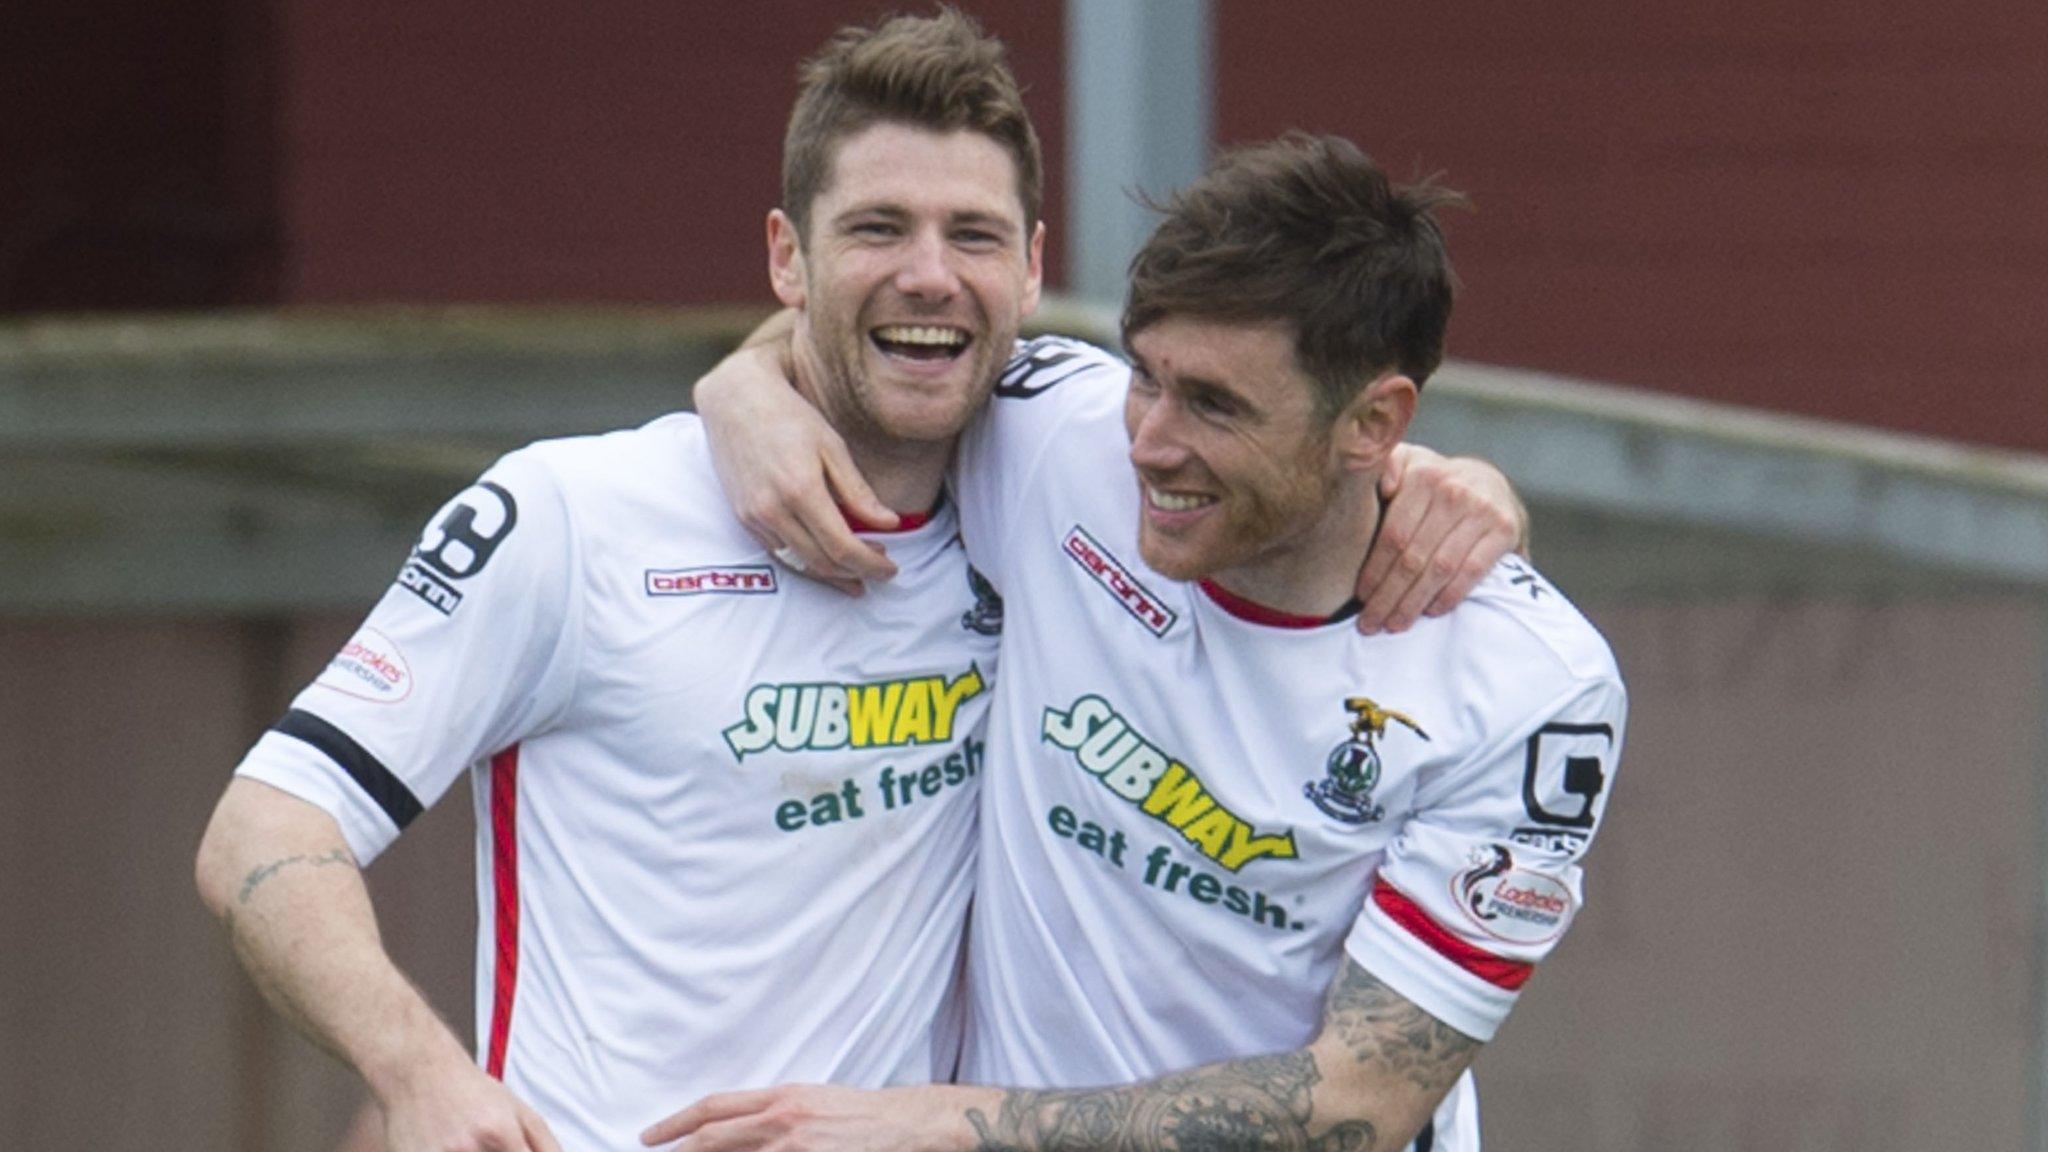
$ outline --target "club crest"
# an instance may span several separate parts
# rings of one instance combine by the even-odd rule
[[[970,564],[966,569],[970,587],[976,602],[961,618],[961,627],[986,636],[999,635],[1002,629],[1003,617],[1003,601],[992,584]]]
[[[1399,722],[1426,742],[1430,738],[1408,715],[1381,707],[1366,697],[1351,697],[1343,703],[1352,716],[1350,738],[1333,748],[1326,758],[1324,779],[1304,784],[1304,795],[1326,814],[1345,823],[1362,824],[1376,822],[1385,816],[1385,807],[1375,802],[1372,795],[1380,782],[1383,767],[1376,741],[1385,735],[1388,722]]]

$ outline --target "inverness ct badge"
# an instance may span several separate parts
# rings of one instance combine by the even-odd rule
[[[1003,601],[992,584],[970,564],[966,569],[970,588],[975,598],[975,605],[962,615],[961,627],[985,636],[999,635],[1002,629],[1003,615]]]
[[[1389,721],[1397,721],[1426,742],[1430,738],[1409,716],[1381,707],[1368,698],[1354,697],[1345,699],[1344,706],[1352,714],[1351,737],[1331,750],[1325,761],[1326,778],[1303,785],[1304,795],[1326,814],[1345,823],[1362,824],[1378,821],[1385,816],[1385,808],[1373,801],[1372,793],[1381,779],[1381,760],[1375,742],[1384,735]]]

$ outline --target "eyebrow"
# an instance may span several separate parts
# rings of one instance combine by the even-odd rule
[[[1264,410],[1245,395],[1222,382],[1203,376],[1176,374],[1171,382],[1174,387],[1187,394],[1227,398],[1245,414],[1255,416],[1263,415]],[[1157,378],[1150,365],[1129,343],[1124,344],[1126,357],[1133,369]],[[1168,382],[1161,380],[1162,386]]]
[[[1246,414],[1258,414],[1261,410],[1244,394],[1221,382],[1202,377],[1182,377],[1179,382],[1183,390],[1192,395],[1213,399],[1220,398],[1226,399]]]
[[[949,213],[945,220],[949,226],[972,226],[999,232],[1007,238],[1019,235],[1019,228],[1016,222],[1004,215],[976,210]],[[860,217],[878,217],[894,221],[908,220],[913,214],[903,207],[887,202],[851,206],[833,217],[832,224],[841,225]]]
[[[956,213],[949,216],[949,222],[956,224],[969,224],[1001,231],[1007,234],[1015,234],[1018,230],[1018,224],[1008,216],[974,210]]]

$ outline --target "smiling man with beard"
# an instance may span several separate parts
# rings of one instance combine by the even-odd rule
[[[774,565],[720,499],[697,418],[677,413],[631,431],[539,443],[509,454],[435,516],[396,582],[346,648],[240,764],[199,849],[198,884],[263,993],[310,1037],[357,1068],[376,1098],[390,1150],[621,1148],[684,1095],[795,1078],[874,1086],[947,1077],[957,1059],[959,949],[971,887],[983,726],[998,643],[940,490],[955,436],[981,405],[1040,289],[1039,147],[997,43],[954,15],[843,33],[808,64],[788,138],[789,193],[769,222],[773,287],[800,312],[794,358],[803,392],[832,417],[893,515],[888,538],[898,574],[856,602]],[[360,872],[467,769],[478,806],[477,1039],[474,1059],[383,952]]]
[[[970,109],[994,101],[993,81],[978,72],[916,78],[901,85],[931,112],[912,120],[814,62],[808,72],[811,89],[794,111],[785,148],[783,208],[768,214],[771,286],[796,317],[792,349],[794,381],[845,440],[856,459],[889,462],[874,488],[890,508],[928,508],[937,500],[942,470],[958,434],[983,404],[1024,320],[1039,303],[1044,225],[1039,219],[1041,163],[1028,121],[991,123]],[[851,49],[848,71],[877,66],[875,44]],[[956,30],[971,27],[955,13],[936,20]],[[1006,111],[1016,92],[1004,72]]]
[[[1430,185],[1399,188],[1348,141],[1298,135],[1228,154],[1173,201],[1134,265],[1122,326],[1129,363],[1070,340],[1026,344],[1005,371],[992,410],[964,435],[954,479],[970,559],[1017,611],[1004,634],[982,801],[983,840],[971,928],[963,1083],[870,1091],[796,1086],[700,1099],[642,1136],[690,1152],[801,1149],[807,1152],[1142,1152],[1224,1148],[1476,1152],[1480,1133],[1470,1066],[1583,901],[1580,862],[1605,812],[1622,739],[1626,695],[1606,642],[1560,593],[1519,558],[1505,560],[1457,607],[1399,634],[1359,635],[1353,586],[1381,525],[1380,483],[1444,349],[1453,281],[1434,211],[1457,197]],[[701,398],[714,441],[743,466],[758,430],[807,420],[787,388],[734,373]]]

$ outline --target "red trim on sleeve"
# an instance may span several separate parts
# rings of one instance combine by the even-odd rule
[[[493,835],[492,853],[495,933],[494,994],[486,1069],[491,1076],[502,1081],[517,979],[519,947],[519,908],[516,831],[518,748],[517,744],[495,755],[490,762],[490,816]]]
[[[1497,957],[1476,947],[1442,927],[1408,896],[1381,879],[1376,878],[1372,898],[1375,905],[1398,925],[1442,956],[1474,975],[1500,988],[1512,991],[1520,989],[1533,973],[1535,965]]]

